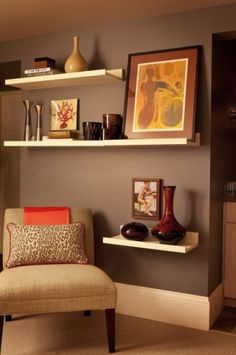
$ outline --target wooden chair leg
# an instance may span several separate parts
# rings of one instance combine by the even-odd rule
[[[0,343],[1,345],[2,338],[3,326],[4,316],[0,316]]]
[[[84,316],[91,316],[91,310],[85,310],[84,312]]]
[[[110,353],[114,353],[115,351],[115,310],[114,308],[112,309],[107,309],[105,310],[106,320],[107,336],[108,344],[108,348]]]
[[[10,315],[5,315],[5,321],[7,322],[12,320],[12,316]]]

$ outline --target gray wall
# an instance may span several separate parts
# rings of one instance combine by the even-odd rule
[[[210,264],[210,221],[216,217],[222,219],[221,210],[222,201],[218,194],[218,205],[211,214],[210,181],[211,153],[210,149],[211,109],[211,55],[212,33],[232,30],[235,25],[236,5],[210,9],[163,17],[141,22],[91,28],[82,31],[78,30],[81,52],[90,64],[90,69],[99,68],[126,68],[129,53],[199,45],[203,46],[199,92],[197,128],[201,133],[202,145],[198,148],[181,147],[73,148],[21,149],[21,205],[65,205],[90,207],[94,214],[96,237],[96,263],[107,271],[115,281],[138,285],[201,295],[207,295],[221,282],[221,254],[216,252],[214,262]],[[165,184],[172,184],[177,186],[175,198],[175,211],[177,220],[189,230],[200,232],[200,247],[186,255],[105,245],[102,244],[102,237],[118,234],[120,225],[132,220],[131,215],[131,177],[163,178]],[[30,97],[35,101],[44,103],[47,108],[44,115],[44,128],[46,134],[49,124],[49,107],[51,99],[78,97],[80,101],[81,122],[87,120],[101,121],[102,114],[108,112],[123,113],[125,82],[112,85],[79,87],[63,89],[57,89],[24,93],[24,97]],[[43,56],[55,57],[61,66],[71,51],[73,33],[63,33],[0,44],[0,61],[21,60],[23,69],[31,66],[34,57]],[[218,242],[218,251],[222,237],[221,222],[217,220],[218,227],[214,231],[214,237]],[[223,165],[228,163],[223,155]],[[216,186],[216,190],[222,190],[222,186]],[[146,223],[151,226],[157,222]],[[19,117],[23,123],[24,117]]]

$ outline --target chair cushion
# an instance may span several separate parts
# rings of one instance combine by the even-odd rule
[[[57,265],[42,265],[24,266],[16,268],[6,269],[0,273],[0,314],[37,313],[60,311],[71,311],[89,309],[102,309],[115,307],[116,299],[116,290],[114,284],[108,275],[103,270],[93,265],[59,264]]]
[[[9,268],[25,265],[44,264],[73,263],[78,263],[83,264],[89,262],[85,252],[84,241],[84,223],[79,222],[77,223],[58,225],[21,225],[10,223],[7,226],[10,237],[10,241],[9,256],[6,265]]]

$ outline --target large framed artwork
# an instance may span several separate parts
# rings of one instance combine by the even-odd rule
[[[138,178],[132,178],[132,217],[138,219],[153,219],[157,220],[160,219],[161,205],[161,185],[162,179]]]
[[[128,58],[128,65],[124,111],[125,123],[125,135],[129,138],[182,138],[193,139],[195,131],[195,123],[198,73],[199,69],[200,46],[181,48],[150,52],[130,54]]]
[[[79,101],[77,98],[75,98],[71,99],[51,100],[51,129],[52,131],[63,130],[67,130],[72,131],[77,129],[79,125]]]

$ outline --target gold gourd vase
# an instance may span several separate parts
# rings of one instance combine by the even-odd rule
[[[74,46],[71,54],[66,61],[65,64],[64,68],[66,73],[75,72],[84,71],[88,70],[88,66],[86,61],[82,55],[81,54],[79,48],[79,38],[78,36],[74,36],[73,39]]]

